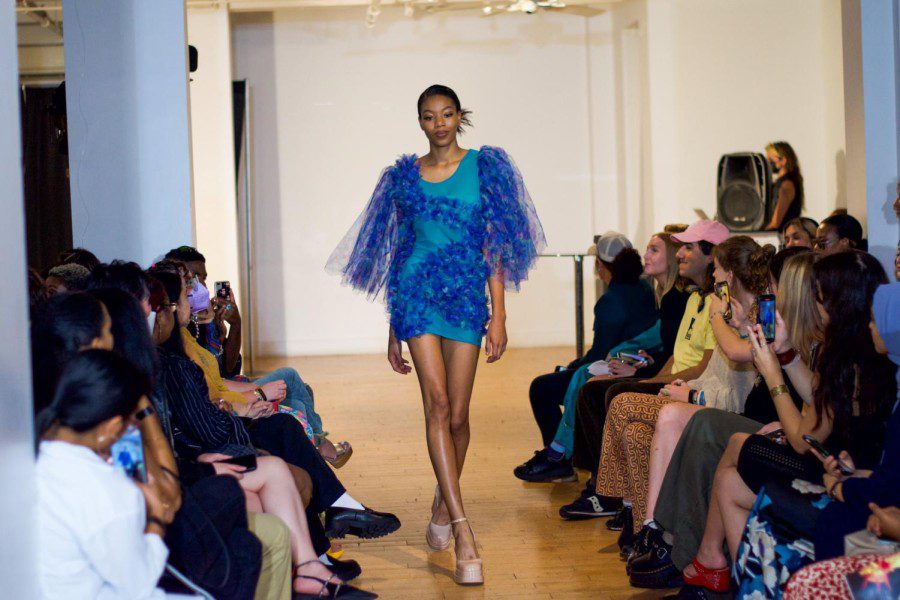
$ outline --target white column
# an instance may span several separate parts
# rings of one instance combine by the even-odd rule
[[[125,258],[147,265],[154,257],[175,246],[193,242],[189,99],[184,0],[110,0],[91,2],[64,0],[66,73],[74,244],[93,250],[102,260]]]
[[[0,132],[0,211],[4,215],[3,233],[0,237],[0,276],[4,289],[0,297],[0,326],[4,343],[0,345],[0,468],[0,540],[0,578],[3,588],[1,595],[5,598],[20,598],[26,600],[38,597],[35,563],[34,521],[35,505],[32,403],[29,350],[24,218],[21,169],[21,145],[15,7],[13,2],[1,2],[0,7]]]
[[[892,208],[900,175],[900,141],[898,137],[898,62],[895,45],[900,29],[900,7],[897,0],[863,0],[859,3],[861,54],[865,140],[865,174],[867,209],[867,232],[870,252],[878,258],[889,274],[893,273],[893,262],[900,233],[897,218]]]
[[[197,71],[191,75],[190,96],[193,167],[197,248],[206,256],[211,288],[214,280],[230,280],[236,298],[240,295],[234,143],[232,94],[232,73],[230,19],[227,8],[222,7],[217,9],[203,8],[187,10],[189,43],[197,48],[199,56]]]

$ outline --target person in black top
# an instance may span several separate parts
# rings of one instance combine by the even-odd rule
[[[790,144],[784,141],[777,141],[766,146],[766,156],[772,170],[773,182],[773,193],[772,197],[775,204],[770,220],[764,230],[778,231],[782,224],[800,216],[803,207],[804,195],[803,180],[796,154]]]

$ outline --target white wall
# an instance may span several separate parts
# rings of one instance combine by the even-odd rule
[[[382,351],[387,331],[383,306],[370,304],[322,270],[327,258],[366,202],[381,170],[402,153],[428,151],[416,121],[415,104],[418,94],[431,83],[442,82],[455,88],[474,113],[475,128],[462,139],[464,146],[497,145],[507,148],[521,168],[554,251],[585,250],[592,237],[590,130],[595,125],[588,110],[588,31],[584,18],[565,15],[504,16],[488,19],[474,15],[434,15],[411,20],[386,10],[374,29],[365,29],[360,10],[277,11],[274,16],[232,15],[235,77],[248,79],[251,85],[255,206],[257,334],[262,354],[285,354]],[[563,259],[546,259],[518,296],[509,299],[510,342],[515,345],[571,344],[574,340],[571,262]],[[595,168],[610,179],[609,154]]]
[[[191,74],[190,93],[192,150],[196,238],[197,247],[206,256],[210,288],[215,280],[229,280],[237,298],[240,293],[240,279],[239,274],[233,125],[230,23],[227,9],[188,9],[187,31],[189,43],[198,49],[198,70]]]
[[[92,250],[103,260],[122,258],[147,264],[159,254],[175,246],[193,242],[190,137],[187,79],[187,58],[184,0],[122,0],[118,2],[95,3],[64,0],[66,77],[73,236],[74,244]]]
[[[820,220],[838,205],[845,205],[843,76],[840,3],[799,0],[756,0],[752,2],[722,2],[718,0],[673,0],[665,2],[634,0],[614,10],[616,32],[637,26],[645,39],[649,110],[649,147],[644,148],[645,167],[651,170],[650,190],[656,224],[695,219],[693,208],[701,208],[711,215],[715,213],[717,161],[722,154],[737,151],[762,151],[767,142],[782,139],[789,141],[797,151],[805,179],[806,213]]]
[[[25,226],[22,187],[19,97],[14,4],[9,2],[0,4],[0,132],[0,208],[4,217],[3,234],[0,238],[0,278],[4,283],[4,292],[0,298],[0,328],[5,342],[0,346],[0,470],[0,515],[0,579],[3,583],[3,597],[27,600],[39,597],[35,566],[36,562],[35,523],[36,504],[34,480],[33,427],[32,422],[25,245]]]

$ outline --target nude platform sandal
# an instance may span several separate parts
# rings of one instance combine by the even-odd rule
[[[457,556],[454,577],[455,582],[460,585],[483,585],[484,581],[483,570],[483,562],[481,558],[461,560]],[[468,522],[467,517],[462,518],[451,521],[451,526],[459,523]],[[474,531],[473,533],[473,541],[474,539]]]
[[[446,550],[450,547],[452,539],[452,527],[450,524],[444,525],[435,524],[433,521],[434,515],[439,507],[440,503],[440,489],[438,484],[435,489],[435,499],[432,508],[432,518],[429,522],[426,529],[426,541],[429,548],[435,551],[441,551]]]

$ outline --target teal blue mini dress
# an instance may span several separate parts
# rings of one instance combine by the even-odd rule
[[[374,298],[385,292],[385,301],[391,327],[397,338],[404,341],[427,333],[479,346],[490,318],[487,283],[494,276],[509,290],[518,290],[546,242],[539,219],[519,173],[509,156],[500,148],[484,146],[479,150],[468,150],[451,177],[435,184],[422,179],[416,155],[402,155],[394,165],[384,170],[369,203],[329,259],[326,269],[342,276],[344,282]]]
[[[451,226],[445,219],[439,219],[437,214],[419,213],[412,220],[415,242],[400,274],[400,280],[417,280],[417,271],[427,264],[430,257],[436,254],[444,254],[451,244],[465,243],[465,232],[458,227]],[[429,182],[419,177],[418,183],[427,203],[439,203],[445,206],[452,205],[465,211],[478,207],[481,201],[477,164],[477,150],[469,150],[460,162],[455,172],[446,180],[439,182]],[[443,316],[438,304],[420,305],[424,332],[454,340],[480,346],[482,339],[482,331],[451,324]]]

